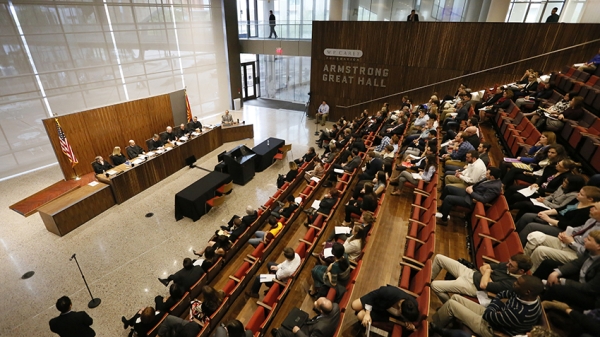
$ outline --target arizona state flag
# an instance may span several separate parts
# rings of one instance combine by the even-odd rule
[[[187,115],[187,121],[190,122],[191,122],[193,117],[192,116],[191,109],[187,93],[187,90],[185,90],[186,109]]]

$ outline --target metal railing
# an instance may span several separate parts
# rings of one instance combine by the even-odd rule
[[[498,69],[508,66],[520,63],[526,61],[550,55],[586,45],[594,43],[600,42],[600,39],[593,40],[582,43],[559,49],[549,52],[526,58],[496,66],[482,70],[444,80],[418,87],[396,93],[389,95],[383,96],[378,98],[363,102],[347,106],[343,106],[339,105],[335,108],[340,108],[347,109],[355,107],[362,105],[371,103],[397,96],[403,95],[414,91],[423,89],[441,84],[450,82],[454,81],[475,75]]]
[[[276,26],[274,28],[278,39],[305,39],[309,40],[312,39],[312,21],[286,21],[284,22],[276,22]],[[238,33],[240,39],[269,39],[269,37],[271,30],[270,24],[266,21],[240,21],[238,24]]]

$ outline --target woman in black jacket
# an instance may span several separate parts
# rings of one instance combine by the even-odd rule
[[[277,188],[281,188],[284,184],[286,182],[291,183],[296,177],[298,173],[298,166],[295,161],[290,161],[289,164],[289,169],[288,173],[284,176],[280,174],[277,179]]]
[[[350,200],[346,206],[345,211],[345,220],[342,225],[349,225],[351,220],[351,214],[361,215],[363,211],[367,211],[374,212],[378,204],[377,201],[377,196],[373,190],[373,184],[369,182],[364,184],[364,192],[361,200],[356,199]]]

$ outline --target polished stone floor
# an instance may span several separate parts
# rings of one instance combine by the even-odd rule
[[[183,258],[192,256],[192,249],[201,249],[215,229],[234,214],[242,214],[247,205],[259,207],[276,191],[276,174],[288,172],[286,163],[276,163],[263,172],[259,173],[245,186],[236,185],[229,199],[223,206],[216,208],[196,222],[186,218],[177,222],[174,218],[174,194],[208,173],[203,170],[185,168],[156,185],[122,204],[117,205],[62,238],[46,230],[38,214],[26,218],[9,209],[8,206],[62,179],[62,175],[57,165],[0,183],[0,239],[1,297],[0,336],[52,336],[47,322],[59,313],[54,306],[57,298],[67,294],[73,301],[73,310],[86,310],[94,320],[93,327],[99,336],[127,336],[119,320],[122,315],[130,315],[140,308],[153,303],[153,299],[157,294],[167,295],[168,291],[157,279],[180,269]],[[305,120],[302,112],[287,110],[262,108],[246,105],[243,111],[232,111],[233,117],[254,124],[255,138],[226,144],[197,161],[196,165],[212,170],[217,162],[216,155],[239,144],[245,144],[250,148],[269,137],[281,138],[294,145],[288,159],[300,157],[314,142],[314,120]],[[86,307],[90,298],[74,261],[68,260],[75,252],[94,296],[101,298],[102,304],[93,310]],[[28,280],[20,280],[21,275],[31,270],[36,274]],[[202,121],[215,124],[221,118],[217,116],[212,120]],[[150,219],[144,216],[148,211],[155,214]]]

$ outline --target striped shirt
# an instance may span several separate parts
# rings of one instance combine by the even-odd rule
[[[539,299],[531,302],[524,301],[518,298],[515,292],[506,290],[499,293],[488,306],[483,314],[483,318],[490,324],[493,329],[506,333],[512,336],[523,334],[531,330],[534,325],[538,324],[542,313],[542,308]],[[504,303],[500,300],[507,297],[508,301]]]

